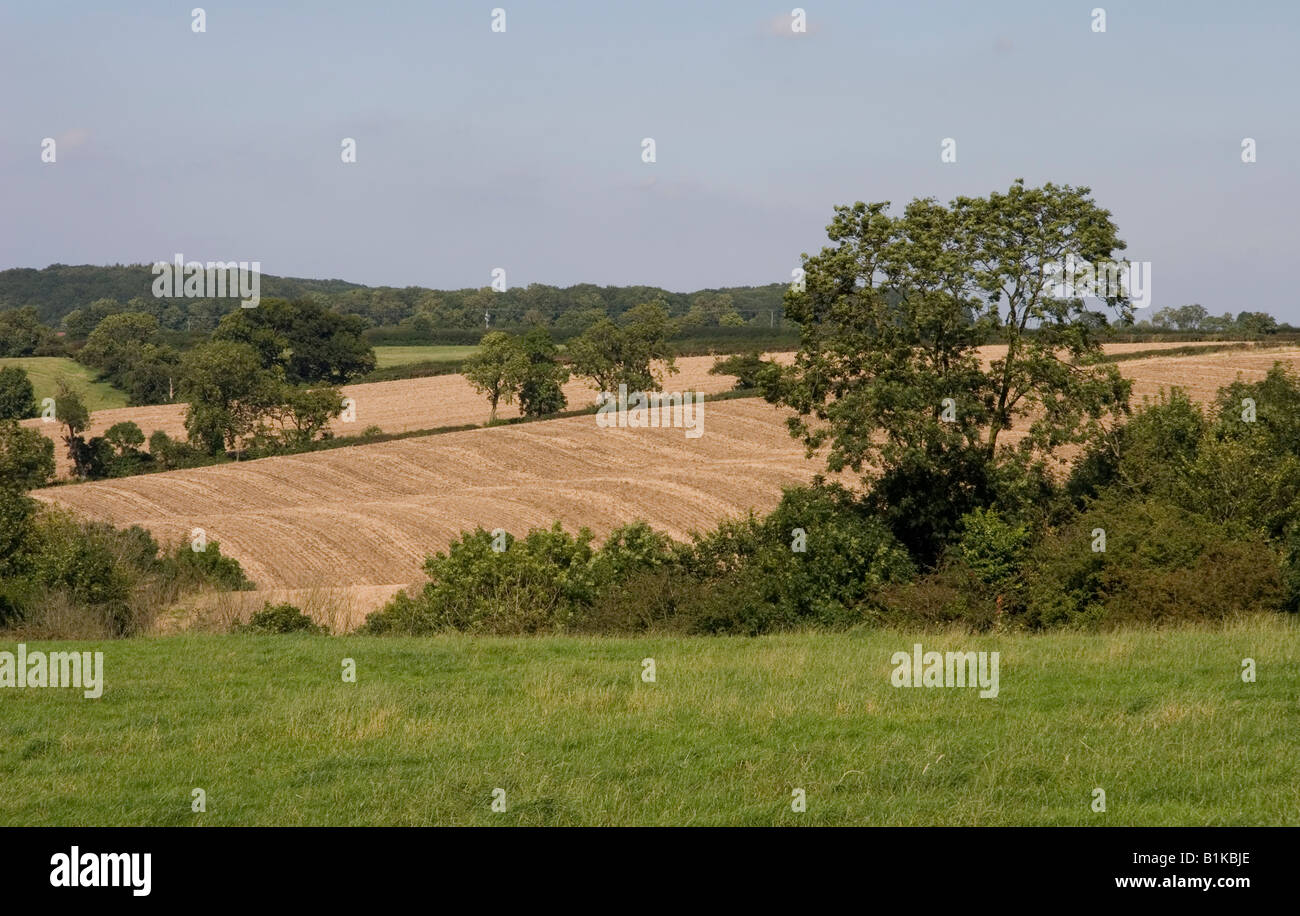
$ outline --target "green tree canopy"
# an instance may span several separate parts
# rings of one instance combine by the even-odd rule
[[[567,399],[562,388],[570,377],[570,372],[558,359],[558,350],[547,330],[542,327],[535,327],[522,337],[520,343],[524,358],[524,364],[517,394],[521,412],[526,416],[542,416],[562,411],[567,405]]]
[[[264,299],[258,307],[234,309],[223,317],[212,337],[213,341],[226,341],[247,344],[255,350],[264,369],[281,367],[285,380],[293,384],[308,383],[341,384],[373,370],[376,364],[373,349],[362,335],[366,322],[357,316],[339,314],[312,300]]]
[[[812,451],[826,447],[829,470],[853,469],[875,483],[875,493],[897,509],[909,498],[927,500],[929,506],[910,505],[908,525],[926,517],[924,528],[899,536],[928,558],[963,515],[987,499],[1001,434],[1022,418],[1029,429],[1017,445],[1022,465],[1054,455],[1061,446],[1088,438],[1110,412],[1127,410],[1128,385],[1115,367],[1095,364],[1107,318],[1077,298],[1054,298],[1049,281],[1053,267],[1072,257],[1104,268],[1124,246],[1108,213],[1093,202],[1089,189],[1050,184],[1030,189],[1017,180],[1008,191],[983,198],[959,197],[946,206],[933,199],[914,199],[898,217],[888,214],[888,202],[837,207],[827,235],[833,244],[804,259],[806,288],[791,288],[786,297],[787,314],[801,325],[801,345],[793,365],[768,387],[768,399],[794,409],[790,430]],[[1126,298],[1116,294],[1107,301],[1125,317],[1132,315]],[[978,346],[1000,344],[983,361]]]
[[[24,419],[35,416],[37,412],[34,389],[25,371],[16,366],[0,367],[0,420],[9,419]]]
[[[590,379],[601,392],[615,392],[620,385],[626,385],[629,391],[661,391],[664,377],[678,371],[668,338],[671,331],[671,322],[667,311],[661,303],[653,302],[639,305],[627,311],[618,323],[606,318],[597,322],[567,345],[574,373]]]
[[[465,361],[464,370],[465,377],[478,392],[487,396],[490,404],[489,422],[495,421],[499,402],[511,403],[528,370],[528,358],[518,340],[503,332],[487,333],[482,339],[479,350]]]
[[[181,395],[189,402],[185,423],[192,444],[212,454],[227,449],[238,450],[242,439],[255,431],[263,411],[277,402],[282,381],[278,374],[264,367],[258,352],[250,344],[220,339],[197,347],[183,356]]]

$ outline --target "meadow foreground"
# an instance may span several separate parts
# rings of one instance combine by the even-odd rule
[[[1293,741],[1300,718],[1300,629],[1292,620],[1262,619],[1194,629],[980,636],[888,631],[780,635],[756,638],[416,638],[184,636],[81,645],[32,643],[28,649],[94,648],[105,652],[104,695],[88,700],[77,690],[7,690],[0,824],[16,825],[1295,825],[1300,822],[1300,761]],[[891,656],[920,642],[927,650],[999,652],[999,696],[982,700],[974,688],[893,688]],[[1246,657],[1257,664],[1254,684],[1240,676]],[[341,679],[346,657],[355,661],[356,683]],[[795,789],[805,790],[806,812],[791,810]],[[193,790],[204,790],[206,812],[192,811]],[[641,679],[646,658],[654,658],[655,681]],[[1096,789],[1106,791],[1106,811],[1094,811]],[[504,811],[493,811],[495,789],[503,790]]]

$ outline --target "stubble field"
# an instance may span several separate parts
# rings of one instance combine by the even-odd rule
[[[760,513],[775,506],[783,487],[805,483],[824,466],[786,433],[784,412],[755,398],[706,403],[703,436],[689,439],[681,429],[601,429],[592,415],[466,431],[240,463],[39,490],[36,497],[118,525],[142,524],[164,542],[185,539],[197,527],[239,561],[260,591],[225,597],[227,615],[243,616],[269,598],[316,606],[315,615],[337,630],[350,628],[402,587],[423,581],[422,560],[474,526],[520,533],[558,520],[571,530],[586,525],[598,535],[639,518],[679,539],[752,509]],[[1176,384],[1202,402],[1235,378],[1259,379],[1276,359],[1300,367],[1300,347],[1130,360],[1118,365],[1134,383],[1134,403]],[[421,394],[440,382],[440,411],[483,412],[483,402],[459,376],[385,383],[383,399],[393,423],[423,428]],[[731,379],[707,375],[712,357],[687,360],[667,388],[726,389]]]

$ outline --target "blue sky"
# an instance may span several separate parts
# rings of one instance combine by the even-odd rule
[[[1300,324],[1291,278],[1300,210],[1296,149],[1300,148],[1300,4],[1289,2],[805,2],[809,32],[789,33],[791,3],[710,2],[254,2],[6,3],[0,18],[0,267],[149,262],[182,253],[199,260],[259,259],[267,273],[446,288],[488,285],[493,267],[506,267],[510,284],[653,284],[677,290],[788,280],[801,252],[820,249],[834,203],[987,193],[1020,178],[1088,186],[1116,218],[1132,259],[1152,261],[1154,308],[1199,302],[1215,313],[1259,308]],[[39,161],[44,137],[59,141],[56,164]],[[357,140],[357,163],[339,161],[343,137]],[[958,162],[940,162],[940,141],[955,138]],[[1243,137],[1257,140],[1258,162],[1241,163]],[[192,33],[190,9],[206,9],[207,33]],[[1091,31],[1091,9],[1106,7],[1107,32]],[[656,139],[657,163],[641,162],[643,137]],[[506,9],[506,34],[489,30],[495,6]]]

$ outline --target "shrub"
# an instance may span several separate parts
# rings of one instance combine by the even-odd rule
[[[976,631],[987,631],[998,625],[1000,611],[997,599],[980,574],[960,560],[952,560],[910,582],[887,588],[882,595],[883,612],[880,616],[880,623],[907,628],[922,626],[942,627],[959,624]],[[1003,623],[1010,619],[1003,613]]]
[[[187,442],[171,438],[165,431],[157,430],[148,437],[149,453],[156,464],[165,469],[173,469],[183,467],[204,460],[205,456],[199,450],[192,447]]]
[[[1276,362],[1263,379],[1250,384],[1239,380],[1219,390],[1215,405],[1215,433],[1221,437],[1252,440],[1264,451],[1278,455],[1287,454],[1300,456],[1300,378],[1286,363]],[[1253,422],[1243,419],[1245,398],[1255,401]]]
[[[0,419],[13,419],[20,420],[35,416],[37,411],[33,387],[25,371],[17,366],[0,367]]]
[[[222,590],[239,591],[252,590],[255,586],[246,576],[238,561],[221,553],[219,541],[207,541],[202,551],[194,551],[188,543],[180,542],[164,552],[159,561],[159,571],[164,579],[182,589],[209,586]]]
[[[1110,626],[1127,623],[1162,623],[1181,620],[1220,620],[1234,615],[1279,610],[1284,594],[1279,552],[1262,537],[1231,536],[1203,515],[1151,499],[1135,499],[1109,493],[1074,521],[1046,538],[1031,551],[1027,561],[1023,606],[1017,610],[1026,626]],[[1105,532],[1104,552],[1092,549],[1097,529]]]
[[[787,490],[777,508],[767,518],[724,523],[713,533],[697,538],[685,567],[712,586],[699,595],[700,605],[692,628],[699,631],[756,633],[808,625],[843,626],[869,617],[882,586],[909,580],[915,572],[911,559],[885,525],[841,487],[827,486]]]
[[[1014,525],[1007,522],[995,510],[977,509],[963,517],[961,535],[955,546],[955,554],[983,583],[1000,588],[1005,586],[1017,575],[1030,540],[1030,532],[1025,525]]]
[[[1144,493],[1163,493],[1182,476],[1196,458],[1208,428],[1200,406],[1190,400],[1183,390],[1176,388],[1167,393],[1162,390],[1157,401],[1148,401],[1126,422],[1091,441],[1067,481],[1066,492],[1079,507],[1106,488],[1119,483]]]
[[[718,358],[708,372],[712,375],[729,375],[737,378],[732,390],[762,390],[765,385],[774,383],[779,376],[780,366],[773,360],[765,360],[760,351],[753,351]]]
[[[235,633],[256,634],[286,634],[291,633],[322,634],[328,631],[325,627],[316,624],[309,616],[293,605],[288,603],[272,605],[268,600],[261,610],[254,613],[246,624],[235,623],[230,630]]]
[[[48,509],[29,515],[7,563],[0,566],[0,592],[4,598],[6,624],[53,632],[57,638],[92,638],[128,636],[146,630],[158,609],[170,605],[181,592],[206,587],[231,588],[238,582],[248,585],[236,560],[221,556],[217,545],[210,541],[204,554],[193,554],[180,546],[161,554],[154,538],[140,526],[119,530],[105,523],[87,522],[65,512]],[[50,614],[57,616],[57,625],[50,627]]]
[[[401,593],[386,606],[368,617],[364,632],[422,634],[450,630],[496,634],[535,633],[562,629],[572,622],[579,608],[590,603],[595,591],[595,575],[592,565],[591,531],[582,528],[576,537],[564,532],[558,521],[550,530],[536,529],[520,540],[501,532],[505,550],[494,550],[494,535],[481,527],[452,543],[448,552],[429,557],[424,568],[430,579],[417,598]]]

